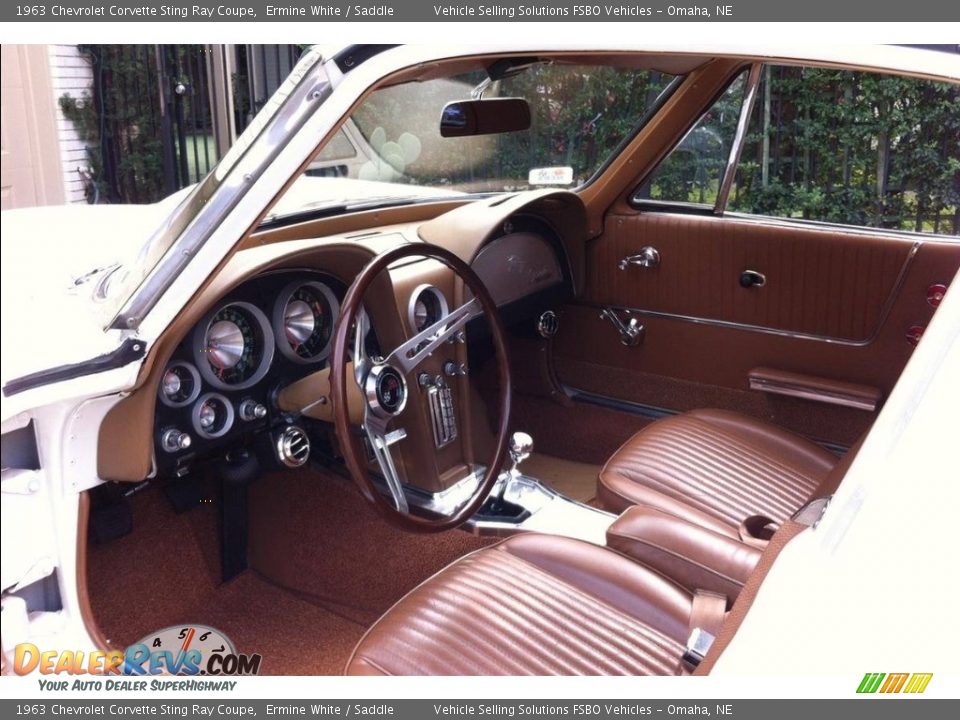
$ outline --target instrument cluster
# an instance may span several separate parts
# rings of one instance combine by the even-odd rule
[[[193,330],[174,353],[162,377],[158,391],[155,425],[156,460],[159,470],[175,470],[207,446],[270,426],[272,410],[271,392],[323,367],[330,354],[333,332],[345,286],[332,276],[306,271],[282,271],[254,278],[226,297]]]

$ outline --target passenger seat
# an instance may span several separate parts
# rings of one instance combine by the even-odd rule
[[[629,439],[606,464],[598,477],[598,499],[605,509],[618,513],[635,504],[651,507],[734,538],[743,538],[743,524],[749,518],[773,521],[769,525],[779,525],[812,499],[833,493],[847,468],[837,468],[840,458],[812,442],[767,423],[728,411],[696,410],[654,422]],[[847,466],[857,450],[853,448],[842,465]]]

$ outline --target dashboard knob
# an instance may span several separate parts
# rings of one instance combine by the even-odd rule
[[[267,413],[267,409],[263,404],[251,399],[247,399],[242,402],[239,409],[239,413],[242,420],[249,422],[249,421],[260,420],[266,417]]]
[[[466,365],[462,363],[458,363],[452,360],[448,360],[444,364],[443,368],[446,375],[452,377],[461,376],[465,376],[469,373]]]
[[[165,451],[172,453],[188,449],[192,443],[192,439],[190,435],[175,428],[171,428],[163,433],[162,440],[162,446]]]

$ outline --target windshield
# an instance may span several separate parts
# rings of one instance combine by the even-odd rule
[[[314,159],[305,174],[275,206],[270,217],[274,218],[340,203],[433,198],[470,193],[514,192],[548,186],[571,188],[583,185],[602,167],[624,141],[633,135],[675,76],[654,70],[545,62],[537,63],[503,79],[491,81],[483,68],[453,76],[384,87],[370,94]],[[531,122],[529,130],[469,137],[445,138],[440,135],[440,115],[447,102],[478,98],[523,98],[530,106]]]

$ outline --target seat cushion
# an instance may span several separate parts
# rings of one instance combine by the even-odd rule
[[[634,504],[653,507],[734,537],[742,521],[751,515],[764,515],[780,524],[811,498],[838,462],[837,457],[811,442],[766,423],[734,413],[715,410],[697,410],[654,422],[635,435],[616,452],[602,470],[598,480],[598,498],[607,509],[617,513]]]
[[[409,593],[367,632],[348,663],[346,674],[417,675],[678,675],[692,609],[692,594],[662,576],[606,548],[564,537],[529,534],[519,535],[462,558]]]

